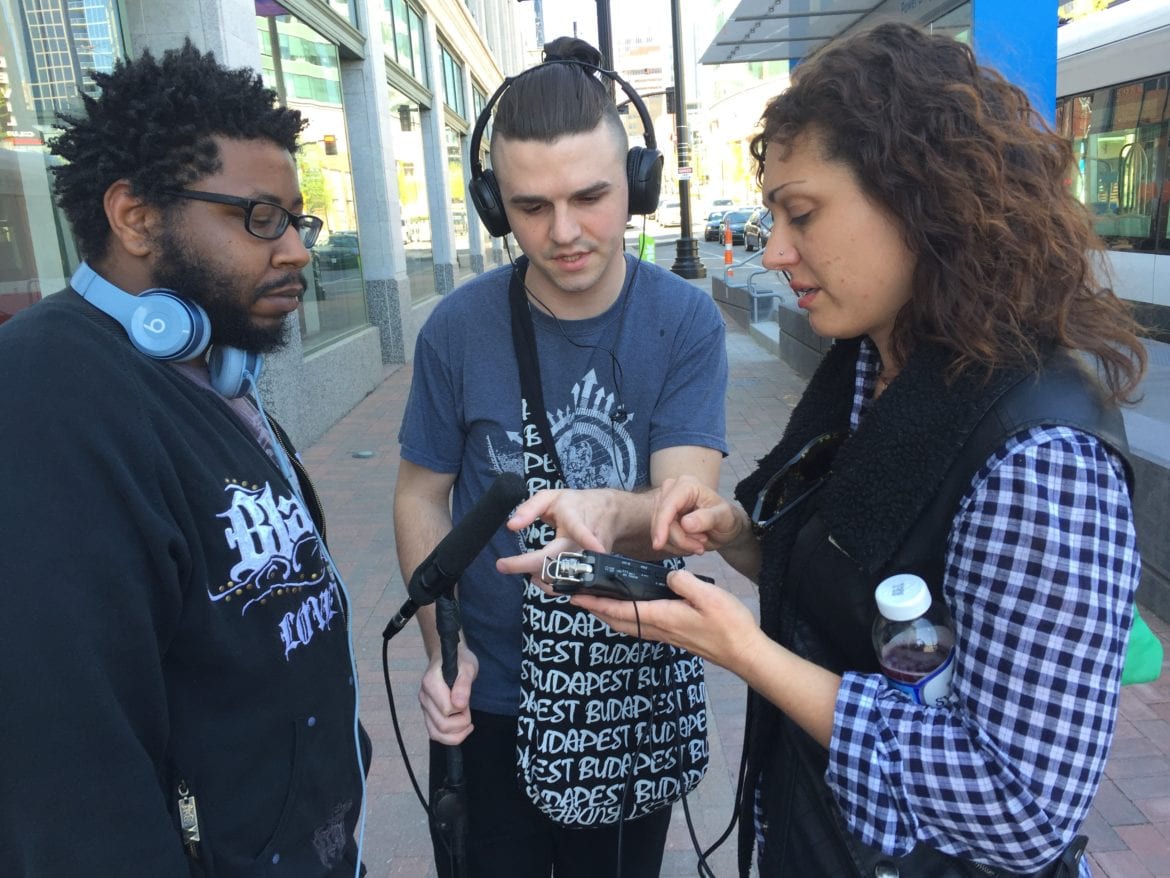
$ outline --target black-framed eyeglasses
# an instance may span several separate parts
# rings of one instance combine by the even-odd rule
[[[813,438],[771,476],[759,492],[751,514],[752,529],[757,535],[774,525],[782,516],[796,508],[823,484],[830,471],[831,465],[840,446],[848,435],[846,430],[826,432]]]
[[[247,231],[254,236],[266,240],[278,240],[290,225],[294,227],[302,243],[307,249],[313,247],[324,225],[322,218],[307,214],[297,215],[272,202],[193,190],[177,189],[170,192],[177,197],[238,207],[244,211],[244,224]]]

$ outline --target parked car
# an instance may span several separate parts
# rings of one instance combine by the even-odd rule
[[[727,210],[722,209],[711,211],[705,222],[704,240],[708,242],[713,241],[720,241],[722,233],[722,220]]]
[[[712,201],[708,207],[709,212],[718,212],[721,216],[730,210],[734,209],[736,205],[734,200],[729,198],[717,198]]]
[[[740,244],[744,242],[744,229],[746,222],[751,214],[751,210],[737,209],[728,212],[724,215],[722,223],[726,227],[730,227],[731,231],[733,244]]]
[[[770,209],[760,206],[753,211],[744,226],[744,246],[746,251],[751,252],[766,247],[773,221]]]
[[[356,231],[339,231],[332,233],[312,251],[315,256],[321,269],[326,270],[337,270],[355,268],[360,265],[360,261],[358,235]]]
[[[656,211],[655,218],[658,224],[665,227],[670,226],[681,226],[681,202],[676,200],[662,202]]]

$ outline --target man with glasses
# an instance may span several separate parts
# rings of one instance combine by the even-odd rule
[[[267,420],[254,386],[261,355],[283,345],[305,287],[304,270],[323,221],[305,213],[294,158],[303,121],[250,71],[226,69],[188,44],[157,59],[148,54],[93,77],[100,91],[54,140],[56,192],[84,259],[66,288],[0,326],[0,558],[0,614],[7,622],[0,643],[0,764],[0,875],[253,875],[277,869],[294,876],[355,876],[362,871],[354,835],[362,814],[368,739],[357,722],[357,692],[345,589],[326,547],[324,522],[311,485],[280,429]]]

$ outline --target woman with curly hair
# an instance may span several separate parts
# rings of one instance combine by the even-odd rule
[[[639,604],[574,596],[617,629],[676,644],[734,671],[750,685],[740,865],[746,872],[754,846],[761,875],[869,876],[1088,875],[1081,830],[1104,770],[1117,715],[1119,682],[1139,571],[1124,430],[1117,405],[1131,399],[1146,363],[1135,325],[1117,296],[1099,285],[1092,257],[1102,250],[1085,213],[1062,184],[1071,162],[1070,146],[1043,123],[1021,90],[977,62],[969,46],[898,22],[832,42],[797,68],[791,88],[770,102],[752,146],[766,203],[776,219],[763,264],[786,273],[815,333],[835,339],[796,407],[780,442],[738,486],[733,504],[686,476],[633,503],[614,494],[549,492],[520,507],[511,527],[540,517],[592,551],[644,534],[647,552],[718,552],[760,586],[760,620],[725,590],[679,571],[669,583],[684,600]],[[955,638],[949,695],[927,705],[908,698],[883,676],[871,641],[877,584],[901,572],[919,575],[951,616]]]

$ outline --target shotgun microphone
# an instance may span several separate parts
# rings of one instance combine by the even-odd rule
[[[414,571],[408,585],[408,599],[383,631],[383,639],[388,639],[401,630],[418,609],[448,594],[478,554],[485,548],[496,531],[505,523],[514,507],[527,498],[527,490],[523,479],[513,473],[503,473],[497,477],[488,490]]]

